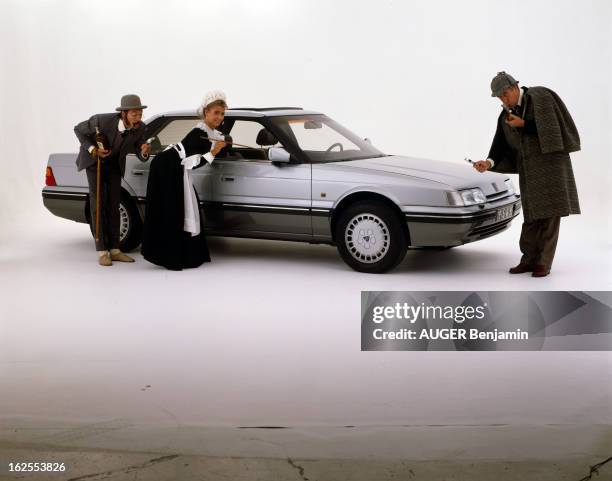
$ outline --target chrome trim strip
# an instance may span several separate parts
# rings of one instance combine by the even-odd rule
[[[278,210],[276,209],[285,210],[291,210],[295,211],[295,210],[308,212],[311,209],[300,207],[287,207],[281,206],[261,205],[247,204],[235,203],[222,203],[222,207],[231,207],[250,208],[263,209]]]
[[[42,196],[46,198],[55,198],[59,199],[69,197],[86,199],[89,194],[85,193],[76,193],[57,191],[43,191]]]

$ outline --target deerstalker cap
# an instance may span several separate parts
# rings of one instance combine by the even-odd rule
[[[496,76],[492,79],[491,84],[491,97],[497,97],[501,96],[504,91],[508,88],[519,83],[510,75],[503,71],[502,72],[498,72]]]

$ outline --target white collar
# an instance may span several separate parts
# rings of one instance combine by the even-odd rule
[[[122,119],[120,117],[118,124],[118,130],[121,134],[122,133],[127,130],[127,131],[131,131],[134,127],[127,129]]]
[[[517,104],[519,106],[523,105],[522,104],[523,96],[524,93],[522,88],[520,87],[519,86],[520,95],[519,93],[519,98]]]
[[[209,127],[205,122],[201,121],[195,126],[208,133],[210,135],[222,135],[221,132],[215,129]]]

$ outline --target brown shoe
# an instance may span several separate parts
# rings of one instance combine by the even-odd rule
[[[112,266],[112,262],[110,254],[107,251],[106,253],[100,256],[99,257],[99,265],[104,266]]]
[[[518,265],[509,269],[509,273],[514,274],[520,274],[528,272],[531,272],[535,269],[531,265],[521,262]]]
[[[541,264],[537,264],[539,265],[536,265],[532,273],[532,277],[544,277],[549,275],[550,273],[550,269],[548,266]]]
[[[111,253],[110,257],[111,257],[112,261],[125,262],[130,263],[135,262],[135,260],[129,256],[121,252],[120,252],[116,254]]]

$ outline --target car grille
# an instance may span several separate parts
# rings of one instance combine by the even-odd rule
[[[504,198],[509,196],[510,195],[508,189],[504,191],[498,192],[494,194],[488,195],[486,197],[488,202],[496,201]]]
[[[468,237],[477,236],[480,238],[492,235],[504,229],[512,222],[513,218],[510,218],[495,224],[488,225],[475,228],[468,232]]]

